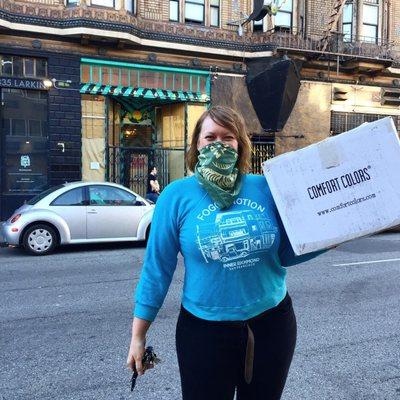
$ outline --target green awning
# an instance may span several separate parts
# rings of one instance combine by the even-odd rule
[[[210,102],[211,79],[209,71],[153,65],[142,64],[83,58],[81,60],[81,93],[92,94],[141,98],[148,100],[171,101]]]
[[[209,96],[201,93],[182,91],[175,91],[156,89],[138,88],[103,85],[91,84],[83,84],[80,90],[80,94],[105,95],[109,95],[126,98],[124,99],[133,98],[141,98],[149,100],[167,100],[180,101],[203,102],[207,102],[210,100]]]

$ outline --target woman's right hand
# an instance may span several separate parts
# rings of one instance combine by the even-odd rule
[[[145,352],[146,338],[146,334],[152,322],[135,317],[132,323],[132,333],[130,345],[128,354],[127,363],[127,367],[133,371],[135,366],[138,374],[139,375],[143,375],[145,371],[145,367],[142,363],[143,356]]]
[[[145,337],[135,337],[132,335],[127,361],[127,367],[133,371],[135,366],[138,374],[139,375],[143,375],[145,371],[143,364],[142,366],[142,361],[145,350],[145,345],[146,341]]]

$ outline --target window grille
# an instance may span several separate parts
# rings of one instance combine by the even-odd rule
[[[331,112],[331,119],[330,130],[332,135],[336,135],[341,133],[355,128],[365,122],[371,122],[386,117],[391,116],[398,131],[400,134],[400,116],[396,115],[370,114],[355,113],[337,112]]]
[[[275,145],[274,138],[269,138],[261,137],[255,134],[252,138],[252,152],[251,169],[252,173],[257,174],[263,174],[262,167],[262,163],[267,160],[274,157],[275,153]]]

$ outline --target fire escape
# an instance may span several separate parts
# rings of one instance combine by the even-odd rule
[[[344,7],[347,0],[336,0],[335,5],[334,3],[333,11],[330,17],[327,28],[324,33],[323,37],[318,45],[319,50],[325,52],[328,46],[330,39],[334,33],[338,33],[336,30],[338,23],[343,12]]]

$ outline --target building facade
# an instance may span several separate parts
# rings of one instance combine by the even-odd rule
[[[382,116],[391,115],[400,128],[400,0],[355,0],[351,1],[283,0],[278,2],[279,12],[257,21],[244,21],[254,8],[252,0],[0,0],[0,89],[2,101],[0,147],[0,219],[4,219],[22,202],[50,186],[72,180],[109,180],[121,183],[144,195],[147,171],[153,164],[159,168],[161,182],[165,184],[186,174],[184,156],[197,118],[211,104],[228,104],[242,113],[253,136],[254,154],[253,170],[260,173],[260,160],[307,145]],[[284,96],[298,98],[282,130],[276,131],[260,123],[259,115],[281,106],[268,104],[255,111],[248,88],[248,71],[253,63],[265,64],[275,59],[294,60],[300,80],[298,93],[283,85]]]

